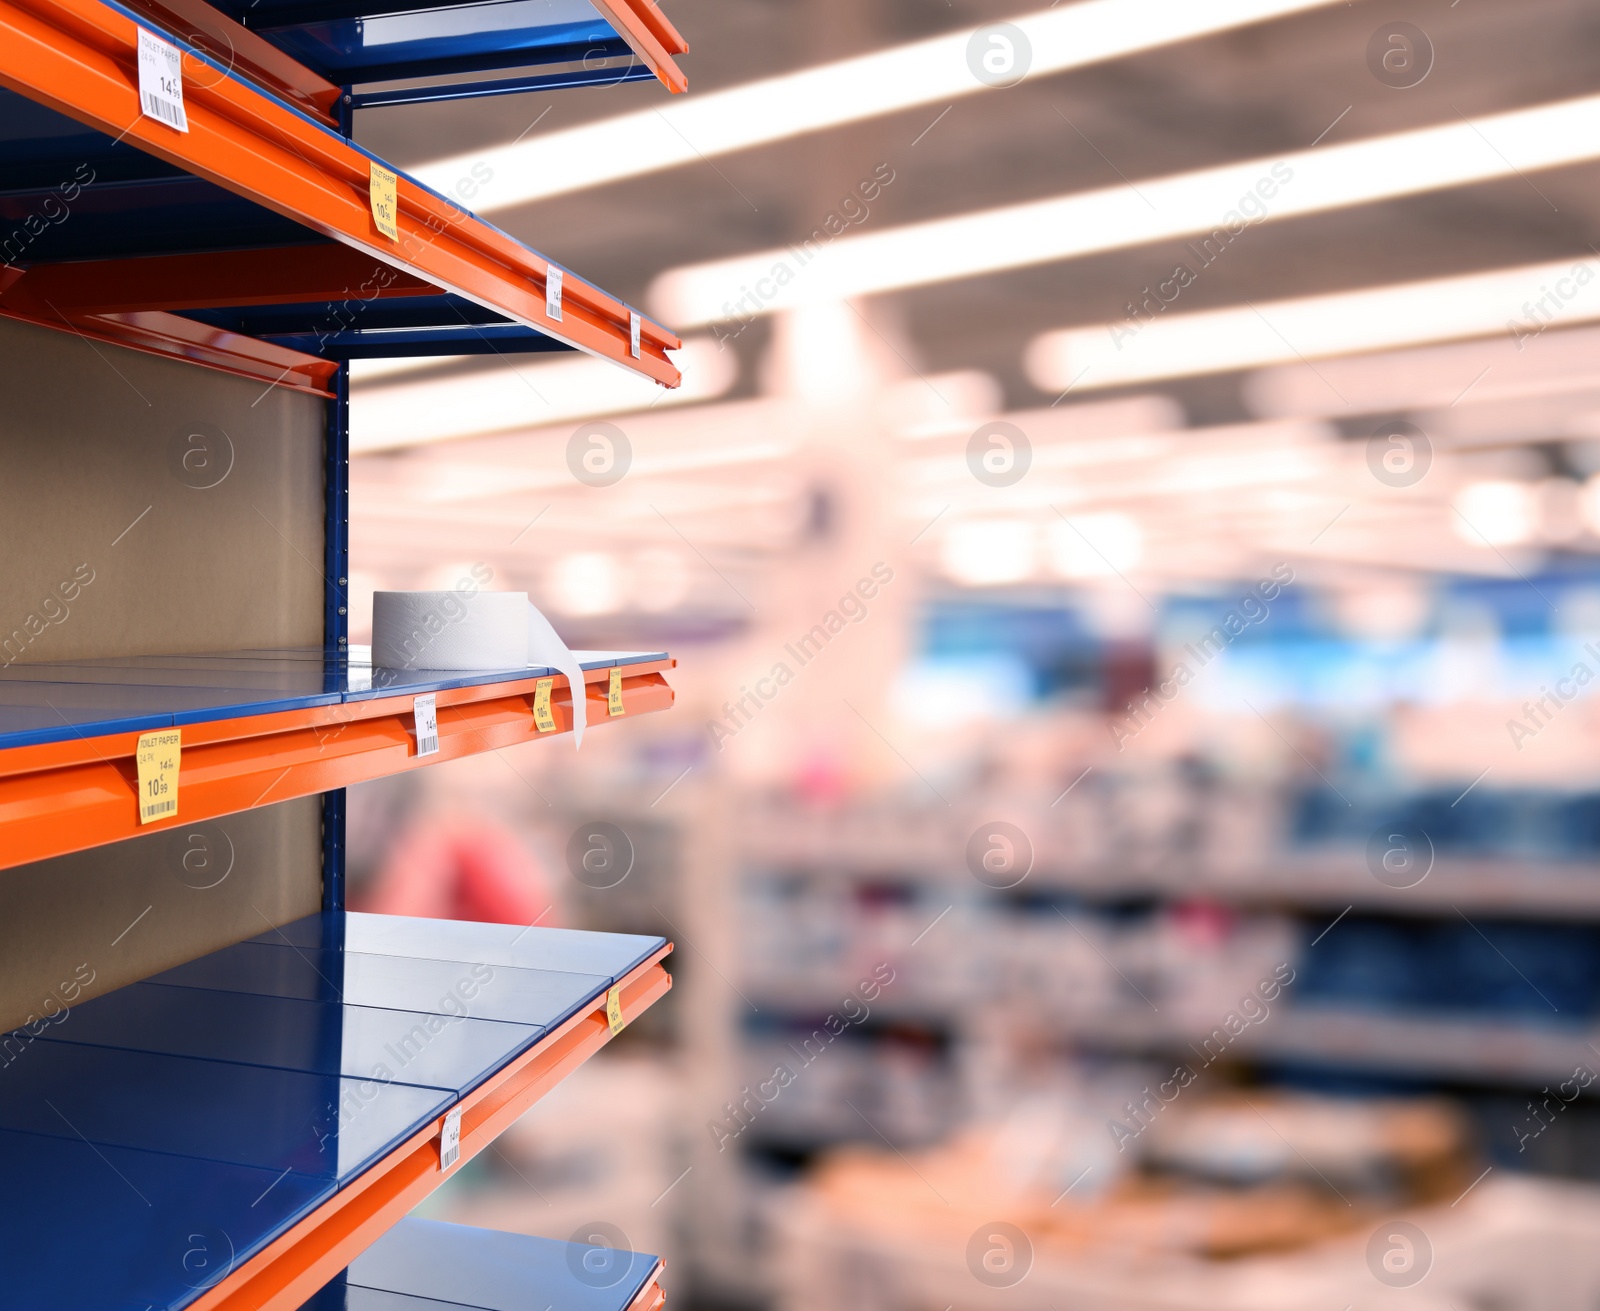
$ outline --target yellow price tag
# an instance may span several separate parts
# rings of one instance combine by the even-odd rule
[[[397,179],[395,173],[374,162],[370,166],[370,205],[375,225],[382,234],[393,240],[398,240],[397,215]]]
[[[137,741],[136,756],[139,808],[139,820],[141,824],[175,816],[177,812],[181,747],[181,730],[175,729],[141,734]]]
[[[613,717],[623,715],[625,710],[622,698],[622,672],[620,667],[613,667],[609,672],[608,703],[608,714]]]
[[[539,732],[543,733],[555,731],[557,725],[551,709],[551,697],[554,679],[549,677],[537,680],[533,708],[534,719]]]
[[[614,986],[608,990],[606,1004],[607,1018],[612,1035],[619,1034],[626,1025],[622,1013],[620,995],[620,987]]]

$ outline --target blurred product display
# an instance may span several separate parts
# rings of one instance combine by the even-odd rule
[[[1248,1195],[1198,1194],[1180,1187],[1142,1190],[1041,1223],[1023,1210],[1021,1225],[965,1204],[916,1203],[911,1224],[892,1208],[907,1205],[906,1167],[882,1168],[863,1162],[828,1173],[798,1195],[784,1213],[782,1264],[786,1311],[844,1305],[934,1306],[950,1289],[974,1280],[982,1290],[968,1304],[1047,1308],[1070,1302],[1088,1308],[1284,1308],[1307,1311],[1340,1298],[1368,1305],[1440,1308],[1493,1299],[1538,1306],[1583,1306],[1595,1296],[1600,1272],[1590,1239],[1599,1216],[1593,1191],[1552,1181],[1488,1180],[1462,1205],[1410,1208],[1376,1221],[1373,1210],[1359,1234],[1323,1200],[1265,1187]],[[954,1173],[936,1178],[950,1189],[972,1177]]]

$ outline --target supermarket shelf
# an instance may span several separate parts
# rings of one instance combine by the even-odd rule
[[[1375,1013],[1370,1014],[1304,1009],[1285,1013],[1289,1022],[1277,1029],[1269,1023],[1252,1036],[1251,1049],[1261,1056],[1390,1072],[1519,1084],[1569,1078],[1577,1066],[1595,1067],[1600,1060],[1595,1044],[1600,1037],[1597,1029],[1549,1028],[1505,1020],[1474,1020]]]
[[[291,924],[73,1008],[47,1029],[20,1030],[6,1037],[0,1077],[0,1138],[8,1240],[35,1257],[11,1275],[7,1297],[29,1307],[151,1306],[293,1311],[460,1166],[440,1167],[440,1143],[446,1114],[461,1113],[461,1161],[479,1152],[536,1099],[611,1038],[605,998],[618,985],[624,1018],[630,1021],[671,987],[660,962],[671,948],[660,938],[328,913]],[[77,1260],[90,1234],[97,1260]]]
[[[450,1307],[472,1311],[535,1311],[556,1306],[565,1311],[654,1311],[664,1303],[659,1283],[663,1262],[655,1256],[413,1218],[402,1221],[353,1262],[349,1268],[305,1304],[301,1311],[381,1311],[392,1304],[370,1296],[378,1293],[404,1298],[407,1311],[446,1311]]]
[[[128,0],[124,7],[167,35],[186,42],[308,115],[336,128],[356,108],[660,79],[672,92],[686,91],[688,82],[670,56],[688,52],[686,43],[650,0],[621,0],[615,6],[572,0],[557,10],[548,5],[442,4],[438,1],[310,5],[297,0],[244,3],[227,0],[215,7],[202,0]],[[513,71],[515,76],[486,79],[483,74]],[[401,86],[366,86],[400,81]]]
[[[496,350],[576,348],[596,354],[670,387],[681,379],[665,352],[682,344],[672,333],[639,316],[639,354],[631,353],[633,310],[570,273],[563,273],[559,317],[546,311],[548,260],[413,179],[398,174],[395,239],[377,229],[369,198],[371,170],[380,161],[317,118],[266,92],[192,43],[181,39],[187,132],[140,112],[136,55],[139,25],[132,12],[106,0],[0,0],[0,168],[10,181],[0,204],[13,229],[0,246],[0,313],[320,394],[328,395],[333,362],[349,354],[294,349],[225,325],[265,306],[301,308],[288,336],[312,344],[366,330],[369,307],[403,303],[412,345],[475,326],[497,331]],[[374,311],[372,333],[395,329]]]
[[[564,676],[542,667],[481,673],[374,669],[358,660],[325,659],[319,650],[9,666],[0,671],[0,869],[376,778],[420,766],[520,744],[542,737],[531,712],[539,677],[553,677],[551,708],[558,734],[571,729],[571,698]],[[675,696],[662,674],[675,663],[663,653],[581,652],[589,726],[612,722],[606,699],[611,668],[620,668],[624,717],[668,709]],[[183,731],[178,815],[141,826],[137,821],[135,752],[139,733],[173,726]],[[434,692],[438,711],[439,752],[416,756],[414,700]]]
[[[1208,1031],[1182,1029],[1155,1015],[1130,1012],[1123,1017],[1058,1017],[1054,1022],[1064,1036],[1087,1047],[1130,1053],[1163,1054],[1189,1063],[1197,1071],[1224,1051],[1229,1059],[1273,1060],[1367,1072],[1521,1086],[1568,1078],[1579,1065],[1595,1069],[1600,1061],[1600,1028],[1590,1025],[1534,1025],[1520,1019],[1304,1007],[1278,1007],[1264,1023],[1251,1025],[1225,1045],[1218,1041],[1205,1048]]]
[[[1600,918],[1600,864],[1576,861],[1514,861],[1498,858],[1439,857],[1422,881],[1409,889],[1383,885],[1368,869],[1363,851],[1351,850],[1309,854],[1288,854],[1263,866],[1235,869],[1136,871],[1103,868],[1041,869],[1023,886],[1030,891],[1059,890],[1091,898],[1204,897],[1253,905],[1324,910],[1336,913],[1348,908],[1404,916],[1433,916],[1456,907],[1513,918]]]
[[[515,90],[602,84],[657,78],[673,92],[685,92],[688,83],[671,56],[688,52],[686,43],[652,0],[568,0],[561,4],[442,3],[438,0],[347,0],[343,3],[314,4],[301,0],[219,0],[215,7],[192,0],[131,0],[130,7],[181,38],[191,38],[221,60],[245,51],[252,80],[294,102],[334,118],[341,88],[403,80],[422,84],[386,95],[354,93],[354,105],[444,100]],[[485,82],[479,74],[524,70],[522,78]]]
[[[1453,913],[1452,908],[1513,919],[1600,919],[1600,862],[1570,859],[1439,856],[1421,883],[1409,888],[1394,888],[1377,881],[1360,849],[1284,853],[1256,864],[1227,867],[1188,861],[1077,864],[1056,861],[1048,851],[1039,855],[1028,875],[1011,889],[991,890],[974,882],[960,851],[971,826],[957,836],[934,829],[894,842],[875,834],[870,841],[817,843],[809,850],[756,833],[748,843],[750,863],[768,871],[804,871],[813,882],[845,886],[886,882],[939,890],[939,894],[1022,899],[1058,895],[1100,902],[1207,899],[1245,906],[1338,913],[1346,909],[1392,915],[1427,917]]]

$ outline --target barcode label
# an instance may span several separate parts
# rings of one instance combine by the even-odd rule
[[[143,113],[181,132],[189,131],[183,97],[181,54],[177,47],[139,27],[137,47],[140,103]]]
[[[559,322],[562,318],[562,296],[563,270],[550,265],[547,270],[546,293],[546,315],[551,319]]]
[[[414,715],[418,757],[436,753],[440,750],[437,721],[436,694],[429,694],[414,698]]]
[[[440,1144],[440,1167],[442,1171],[450,1169],[459,1159],[460,1153],[461,1110],[457,1108],[448,1112],[443,1121]]]
[[[630,311],[630,352],[632,357],[636,359],[640,358],[641,348],[641,320],[638,313]]]
[[[543,733],[555,731],[557,726],[551,707],[551,700],[554,678],[542,678],[537,681],[533,710],[536,726],[539,732]]]
[[[150,803],[144,807],[144,818],[153,818],[164,814],[175,813],[177,808],[176,798]]]
[[[619,716],[626,713],[622,695],[622,672],[620,667],[613,667],[609,672],[607,700],[609,716]]]

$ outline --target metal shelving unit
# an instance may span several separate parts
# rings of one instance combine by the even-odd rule
[[[671,706],[667,652],[582,652],[583,688],[538,665],[472,674],[377,669],[348,639],[348,362],[358,356],[585,351],[672,388],[677,336],[353,144],[351,115],[360,107],[654,78],[681,92],[683,40],[650,0],[598,0],[558,6],[218,4],[189,0],[0,0],[0,315],[10,355],[8,484],[30,498],[38,555],[97,541],[100,574],[86,562],[0,640],[0,894],[11,906],[0,1043],[0,1137],[6,1141],[5,1247],[31,1255],[13,1276],[7,1304],[37,1308],[125,1305],[228,1311],[353,1307],[395,1295],[489,1308],[546,1286],[562,1245],[423,1225],[372,1248],[412,1207],[670,988],[663,938],[353,915],[344,911],[344,786],[569,730],[578,694],[598,724]],[[185,879],[194,846],[179,855],[180,897],[150,904],[107,948],[88,927],[106,903],[156,887],[171,832],[187,844],[220,834],[230,854],[219,875]],[[173,812],[141,815],[140,738],[173,730]],[[661,1262],[624,1253],[629,1271],[593,1307],[656,1311]],[[425,1247],[469,1256],[451,1284],[405,1271],[405,1255]],[[0,588],[16,606],[43,566],[24,552]],[[106,503],[150,495],[119,535],[98,521]],[[419,750],[419,697],[437,703],[437,750]],[[82,471],[77,484],[57,474],[55,445]],[[83,955],[73,982],[54,983],[58,962]],[[535,721],[540,679],[550,702],[544,735]]]

